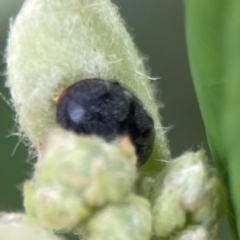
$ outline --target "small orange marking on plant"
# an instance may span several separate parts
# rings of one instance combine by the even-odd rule
[[[61,94],[53,98],[53,102],[56,106],[57,105],[59,101],[65,94],[68,88],[64,89],[66,90],[63,90]]]

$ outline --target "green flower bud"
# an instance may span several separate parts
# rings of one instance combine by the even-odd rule
[[[90,221],[86,223],[86,233],[87,231],[86,239],[91,240],[149,240],[151,236],[151,213],[150,206],[147,200],[141,197],[136,196],[132,196],[128,198],[124,204],[114,205],[108,206],[97,213]]]
[[[207,231],[204,227],[200,226],[195,226],[197,227],[191,227],[181,232],[175,236],[169,239],[172,240],[211,240],[209,239],[213,240],[215,238],[211,238]]]
[[[83,137],[67,131],[58,129],[52,133],[42,158],[37,163],[33,179],[25,184],[24,194],[25,196],[25,207],[28,213],[38,218],[44,226],[55,229],[71,229],[77,224],[88,217],[96,208],[101,207],[109,203],[121,202],[131,193],[134,182],[136,178],[136,160],[135,151],[132,145],[124,146],[120,143],[110,144],[99,138],[93,137]]]
[[[165,189],[161,194],[156,200],[153,207],[152,211],[153,219],[153,223],[154,235],[162,237],[166,237],[170,236],[176,231],[183,228],[185,226],[186,220],[186,214],[184,210],[180,205],[179,198],[178,194],[170,189]]]
[[[51,232],[41,228],[35,224],[30,222],[27,216],[19,214],[11,214],[4,213],[0,214],[0,239],[3,240],[23,240],[21,239],[28,240],[33,240],[31,239],[38,240],[63,240],[63,238],[58,237]]]

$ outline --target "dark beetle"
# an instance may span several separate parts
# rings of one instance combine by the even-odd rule
[[[151,117],[144,107],[141,101],[117,82],[108,81],[100,79],[85,79],[77,82],[66,89],[59,98],[57,102],[57,108],[56,119],[58,124],[64,128],[72,131],[78,134],[95,134],[103,138],[107,141],[112,141],[120,136],[128,135],[136,148],[136,153],[138,157],[138,166],[143,165],[151,155],[153,148],[155,135],[154,132],[154,124]]]

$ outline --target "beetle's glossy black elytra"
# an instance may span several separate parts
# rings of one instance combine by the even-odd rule
[[[154,130],[154,124],[152,119],[138,98],[122,87],[119,83],[98,79],[84,79],[86,80],[81,80],[67,88],[59,99],[57,105],[56,119],[58,124],[64,128],[71,130],[78,134],[95,134],[102,137],[108,141],[113,140],[120,136],[129,135],[136,149],[136,153],[138,157],[138,166],[144,164],[152,153],[155,135]]]

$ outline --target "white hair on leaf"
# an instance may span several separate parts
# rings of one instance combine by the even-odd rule
[[[158,110],[152,92],[147,73],[142,60],[137,51],[131,38],[118,14],[117,9],[109,0],[70,0],[66,1],[58,0],[27,0],[11,28],[7,49],[8,81],[18,118],[20,131],[25,133],[35,147],[45,143],[47,134],[56,124],[55,116],[56,110],[52,100],[62,92],[65,88],[82,79],[97,77],[108,80],[118,81],[141,100],[154,119],[156,132],[155,152],[157,158],[169,159],[169,152],[165,138],[161,131],[161,125],[158,114]]]

